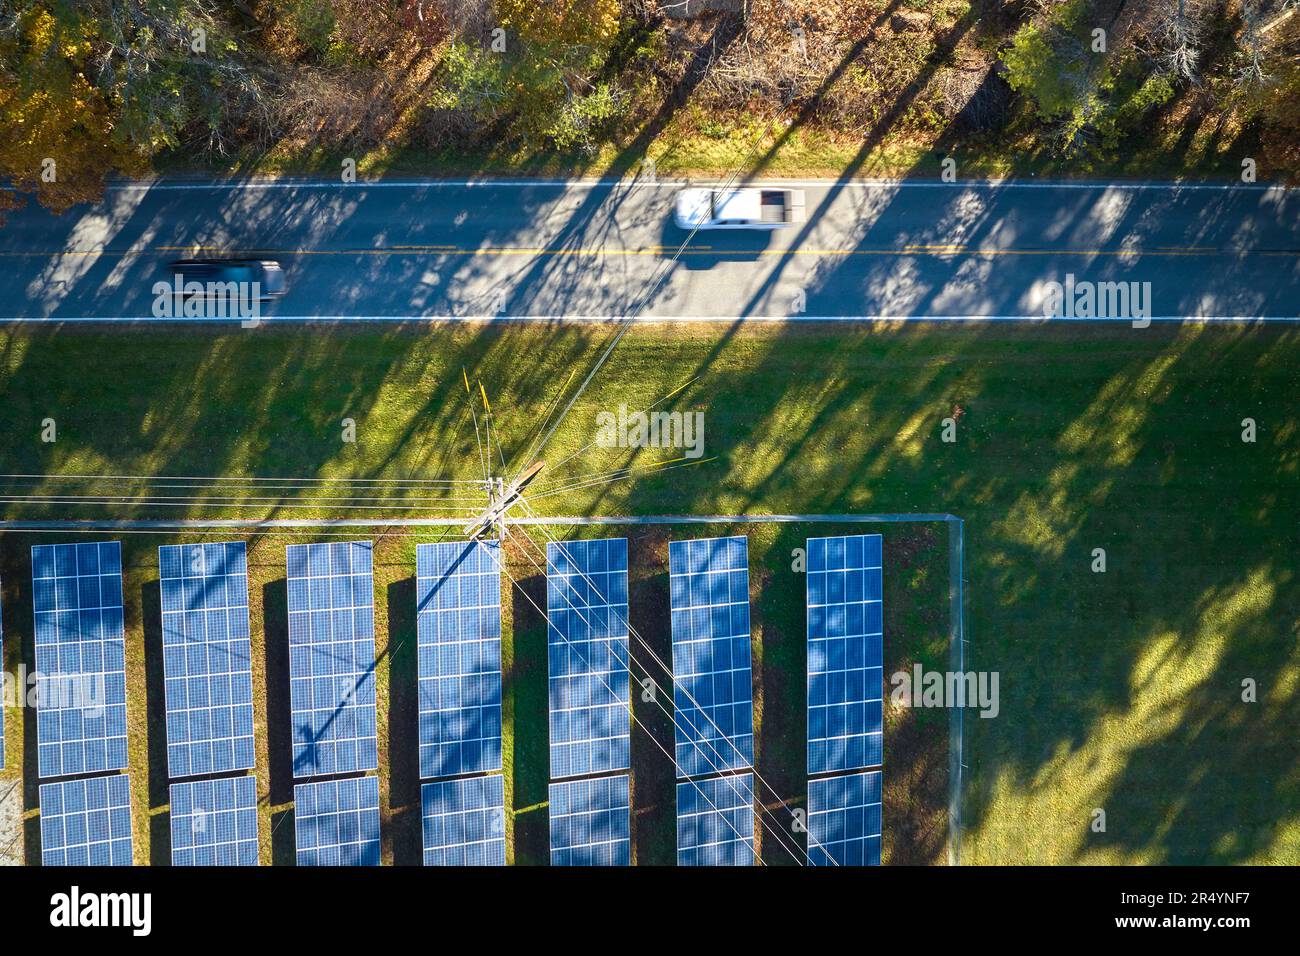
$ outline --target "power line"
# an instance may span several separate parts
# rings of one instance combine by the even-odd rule
[[[647,736],[665,756],[677,766],[676,759],[653,734],[643,722],[638,720],[631,706],[629,692],[628,713],[633,723],[640,727]],[[546,622],[549,631],[549,618],[526,591],[513,577],[499,558],[494,558],[502,572],[520,592]],[[688,777],[685,781],[692,783],[705,801],[717,812],[743,842],[746,838],[731,821],[714,804],[696,781]],[[618,698],[614,691],[598,672],[589,671],[601,681],[613,697]],[[565,639],[575,654],[582,658],[584,666],[587,662],[584,654],[573,645],[566,635]],[[674,719],[674,727],[676,725],[674,716],[655,696],[655,702],[666,715]],[[751,850],[761,865],[767,866],[751,843]],[[582,616],[582,612],[565,599],[571,610]],[[536,560],[530,557],[534,565],[538,567]],[[589,623],[583,618],[584,624]]]
[[[622,623],[626,625],[630,636],[636,640],[645,650],[664,674],[674,679],[674,688],[676,684],[672,669],[660,658],[653,648],[636,630],[631,624],[630,620],[624,619]],[[683,687],[682,691],[693,708],[702,715],[719,735],[730,744],[730,739],[722,730],[712,718],[707,710],[701,706],[687,688]],[[751,767],[753,775],[783,806],[788,802],[769,784],[755,768]],[[692,742],[713,768],[715,772],[721,773],[722,769],[705,755],[704,741],[694,741]],[[566,551],[564,552],[586,581],[589,587],[595,588],[595,584]],[[550,534],[544,525],[540,525],[541,531],[551,541],[556,544],[563,550],[565,545]],[[780,836],[776,837],[779,843],[798,860],[798,854],[792,851],[785,844]],[[650,669],[641,664],[642,671],[648,674]],[[719,761],[724,759],[723,754],[717,753]],[[531,510],[526,501],[522,503],[525,508]],[[697,731],[700,729],[693,726],[690,728]],[[630,647],[628,656],[632,657]],[[736,749],[733,743],[731,745],[732,749]],[[676,726],[676,720],[674,716],[674,726]],[[792,818],[795,815],[791,811]],[[758,806],[762,807],[761,801]]]

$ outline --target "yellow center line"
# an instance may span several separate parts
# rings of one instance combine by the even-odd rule
[[[1053,248],[993,249],[962,245],[925,245],[894,247],[837,249],[831,248],[755,249],[692,246],[680,252],[684,255],[815,256],[828,257],[929,255],[934,256],[969,255],[979,257],[1008,256],[1048,256],[1071,255],[1109,257],[1225,257],[1238,256],[1297,257],[1300,250],[1226,250],[1204,247],[1169,247],[1117,249],[1076,248]],[[284,256],[379,256],[424,254],[467,257],[478,256],[564,256],[587,257],[654,256],[678,253],[678,246],[657,246],[635,249],[557,249],[542,247],[498,247],[464,248],[452,246],[418,246],[396,245],[382,248],[328,249],[293,248],[283,249],[236,249],[212,246],[157,246],[148,251],[155,253],[216,254],[231,257]],[[0,251],[2,258],[40,258],[100,256],[119,257],[140,257],[148,254],[139,250],[59,250],[55,251]]]

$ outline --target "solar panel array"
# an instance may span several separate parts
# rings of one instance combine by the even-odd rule
[[[258,826],[255,776],[239,776],[219,779],[174,783],[170,786],[170,805],[172,864],[176,866],[258,866]]]
[[[250,769],[254,766],[253,712],[246,553],[244,541],[164,546],[159,548],[160,581],[169,776],[175,778]]]
[[[749,604],[747,538],[739,536],[671,542],[669,548],[671,622],[676,720],[676,765],[679,778],[752,767],[753,754],[753,712]]]
[[[132,866],[132,829],[129,780],[127,774],[104,776],[42,784],[39,789],[42,866]]]
[[[751,866],[755,863],[753,774],[746,773],[677,783],[677,861],[680,866]]]
[[[808,848],[809,862],[814,865],[862,866],[880,864],[882,831],[882,771],[871,771],[810,780],[808,798]]]
[[[630,767],[630,720],[628,650],[628,551],[626,538],[548,543],[548,639],[550,762],[552,779],[625,770]]]
[[[287,570],[293,762],[294,778],[377,769],[377,751],[374,668],[375,662],[372,554],[372,542],[355,541],[287,546]]]
[[[594,779],[552,782],[549,787],[550,825],[550,861],[552,866],[572,865],[593,866],[628,866],[631,857],[629,779],[627,774]]]
[[[421,779],[501,770],[501,703],[502,697],[499,541],[470,541],[419,545],[417,549],[417,617],[418,641],[419,759]]]
[[[423,863],[427,866],[504,866],[506,861],[504,794],[503,778],[498,774],[426,783],[421,787],[423,846]]]
[[[420,776],[447,777],[421,786],[425,865],[505,865],[504,780],[496,773],[501,764],[501,630],[499,541],[421,545],[417,550]],[[730,772],[753,766],[753,718],[747,539],[740,536],[671,542],[669,555],[676,742],[678,790],[678,865],[751,865],[755,862],[753,774]],[[882,771],[883,737],[883,560],[880,534],[808,539],[808,848],[815,865],[879,865],[881,856]],[[34,546],[32,552],[38,708],[38,770],[41,777],[95,773],[127,766],[121,551],[118,542]],[[164,546],[159,549],[169,772],[175,778],[254,767],[246,552],[243,542]],[[373,583],[370,541],[289,546],[287,552],[294,777],[360,772],[377,767]],[[552,778],[605,774],[630,767],[628,581],[627,538],[548,545],[548,674]],[[123,773],[40,785],[42,860],[47,865],[130,865],[132,850],[129,779]],[[254,776],[172,783],[171,816],[173,865],[257,865],[258,827]],[[380,863],[379,781],[363,776],[296,785],[297,852],[300,866]],[[622,775],[552,781],[549,792],[551,865],[626,865],[630,864],[630,777]]]
[[[295,785],[295,821],[297,864],[301,866],[350,866],[359,865],[376,866],[380,864],[380,828],[378,779],[372,775]]]
[[[119,542],[33,546],[32,557],[37,685],[38,773],[42,778],[122,769],[127,766],[126,714],[121,559]]]
[[[882,540],[879,534],[808,539],[807,606],[807,757],[809,774],[850,770],[882,764],[883,648],[883,603]]]

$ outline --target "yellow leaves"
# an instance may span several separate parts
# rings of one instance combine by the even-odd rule
[[[534,0],[497,0],[497,12],[506,27],[516,31],[526,40],[534,43],[599,46],[609,41],[617,34],[621,13],[620,0],[555,0],[549,3],[539,3]]]
[[[29,23],[24,31],[26,39],[26,47],[31,58],[36,58],[44,54],[54,44],[57,34],[57,23],[52,15],[45,9],[38,8],[32,12]]]
[[[115,114],[111,91],[101,91],[87,75],[101,26],[92,16],[54,17],[44,5],[35,5],[21,18],[15,42],[0,45],[0,126],[15,134],[0,139],[0,174],[22,188],[34,190],[42,203],[56,210],[99,197],[104,176],[113,172],[134,173],[142,170],[142,157],[137,147],[114,134]]]

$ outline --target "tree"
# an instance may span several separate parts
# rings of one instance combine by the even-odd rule
[[[1159,41],[1161,46],[1160,57],[1162,64],[1174,77],[1192,82],[1197,80],[1197,68],[1201,54],[1202,36],[1201,25],[1197,11],[1189,12],[1186,0],[1177,0],[1176,5],[1168,5],[1162,8],[1162,15],[1157,28]]]
[[[1071,155],[1096,143],[1113,150],[1124,133],[1133,128],[1150,109],[1171,99],[1174,89],[1166,76],[1151,73],[1137,58],[1116,52],[1105,54],[1091,52],[1092,33],[1083,15],[1091,8],[1087,0],[1072,0],[1049,10],[1041,20],[1023,25],[1002,57],[1010,87],[1033,100],[1039,119],[1053,127],[1060,153]]]
[[[94,85],[89,72],[99,35],[95,20],[75,14],[62,4],[34,3],[11,15],[0,27],[0,121],[7,133],[0,142],[0,172],[22,190],[35,191],[41,202],[56,211],[99,196],[105,176],[114,172],[133,173],[141,171],[141,152],[119,132],[117,112],[110,97]]]
[[[516,31],[525,41],[546,46],[550,45],[604,47],[617,35],[621,14],[620,0],[552,0],[546,3],[535,0],[497,0],[498,13],[507,28]]]

